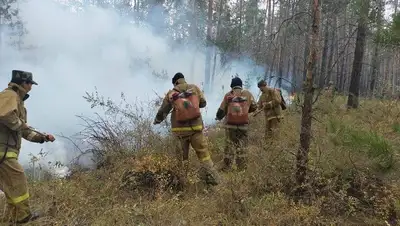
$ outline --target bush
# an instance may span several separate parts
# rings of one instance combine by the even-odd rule
[[[152,125],[154,115],[151,113],[156,111],[157,104],[159,104],[159,100],[155,100],[146,105],[136,100],[133,105],[127,102],[123,93],[121,93],[121,101],[118,105],[110,99],[106,99],[96,91],[92,94],[86,93],[85,99],[90,103],[92,108],[99,107],[104,111],[104,116],[96,113],[94,117],[82,116],[78,116],[84,123],[84,130],[79,133],[78,138],[85,141],[88,147],[81,155],[90,154],[94,162],[99,166],[103,166],[111,156],[118,155],[122,155],[127,152],[136,152],[146,150],[159,150],[164,144],[163,142],[166,135],[163,135],[163,131],[158,131],[153,128]]]

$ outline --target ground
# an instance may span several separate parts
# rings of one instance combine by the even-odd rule
[[[136,153],[124,152],[117,155],[110,155],[105,164],[93,171],[76,172],[69,178],[34,183],[30,184],[32,207],[45,213],[45,217],[28,225],[395,225],[400,205],[400,185],[398,167],[400,136],[400,104],[394,101],[384,100],[362,100],[360,108],[355,110],[344,109],[345,98],[337,97],[334,103],[321,99],[316,104],[313,125],[308,177],[308,182],[301,197],[296,195],[294,178],[296,155],[299,143],[300,108],[293,105],[285,111],[285,117],[281,122],[281,129],[273,141],[267,141],[263,138],[264,130],[262,113],[251,119],[251,140],[249,148],[249,170],[240,173],[235,171],[223,174],[223,183],[212,190],[197,180],[195,171],[198,164],[193,151],[190,156],[191,164],[190,184],[184,192],[179,192],[174,172],[173,149],[168,139],[154,146],[154,150],[147,149]],[[224,131],[216,128],[207,133],[212,157],[218,165],[221,161],[224,144]],[[0,213],[4,204],[3,199],[0,203]]]

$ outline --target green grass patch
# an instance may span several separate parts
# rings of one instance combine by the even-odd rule
[[[368,158],[375,161],[380,170],[386,171],[392,169],[395,161],[393,157],[394,153],[394,149],[391,143],[386,139],[384,137],[373,131],[367,131],[355,128],[348,124],[345,124],[345,122],[334,119],[330,119],[328,123],[328,131],[330,134],[331,141],[337,146],[343,146],[349,149],[349,150],[356,151],[361,153],[365,153]]]

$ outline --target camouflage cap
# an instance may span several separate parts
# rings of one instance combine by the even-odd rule
[[[29,82],[33,84],[38,85],[38,83],[37,83],[33,80],[33,76],[31,72],[24,71],[18,70],[12,70],[12,81],[24,81]]]

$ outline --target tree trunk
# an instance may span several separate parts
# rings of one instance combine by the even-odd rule
[[[350,108],[358,108],[359,104],[360,82],[361,75],[366,42],[367,22],[370,0],[363,0],[361,3],[361,13],[358,26],[355,51],[354,56],[353,65],[350,84],[347,105]]]
[[[220,34],[220,32],[222,24],[222,17],[224,2],[224,0],[220,0],[218,10],[218,18],[216,34],[216,40],[220,40],[221,39]],[[218,52],[218,48],[215,47],[215,46],[213,47],[214,51],[213,67],[211,80],[210,82],[212,86],[213,82],[214,83],[216,71],[217,57]]]
[[[268,63],[265,64],[265,73],[264,77],[265,81],[270,81],[271,75],[272,75],[272,71],[274,67],[275,58],[275,54],[270,54],[272,55],[268,54]],[[268,3],[268,16],[267,27],[268,35],[271,35],[273,31],[273,24],[274,4],[273,0],[269,0]],[[272,45],[273,40],[265,40],[268,42],[267,49],[270,49]],[[270,65],[267,64],[269,63]]]
[[[376,83],[377,76],[380,69],[379,53],[380,51],[379,47],[380,43],[379,35],[380,35],[382,29],[383,11],[384,3],[382,0],[378,0],[377,14],[377,34],[374,36],[376,37],[374,45],[372,60],[372,68],[371,79],[369,87],[369,91],[370,97],[373,97]]]
[[[312,13],[313,19],[312,23],[310,39],[310,49],[307,67],[307,72],[305,86],[305,91],[304,104],[302,108],[301,130],[300,137],[300,147],[298,150],[296,158],[297,162],[296,163],[297,168],[296,173],[296,178],[297,184],[300,188],[303,185],[306,179],[308,159],[308,154],[310,146],[311,136],[312,114],[312,106],[314,89],[313,88],[313,73],[317,60],[317,52],[319,35],[320,13],[320,9],[319,0],[313,0]]]
[[[273,72],[276,59],[276,57],[277,53],[276,55],[277,48],[273,48],[275,49],[273,56],[272,63],[269,69],[269,77],[268,84],[271,84],[273,76]]]
[[[324,43],[322,55],[321,69],[320,72],[319,88],[321,88],[321,89],[325,86],[326,82],[326,78],[327,58],[328,54],[329,36],[329,26],[330,20],[326,18],[326,22],[324,28]]]
[[[287,33],[286,24],[281,24],[281,30],[279,35],[278,33],[280,48],[279,53],[278,74],[277,81],[279,89],[280,88],[282,88],[282,79],[284,74],[285,66],[285,61],[284,63],[287,41]],[[288,15],[288,10],[286,6],[281,1],[280,5],[279,14],[279,23],[283,23],[283,22]]]
[[[372,97],[374,96],[374,92],[375,88],[377,75],[379,70],[380,70],[379,56],[379,49],[378,44],[375,44],[373,52],[372,61],[372,69],[370,85],[369,90],[371,98]]]
[[[189,37],[190,36],[192,40],[197,40],[198,36],[197,31],[197,20],[192,20],[191,23],[190,33]],[[196,59],[197,47],[196,47],[193,55],[190,67],[190,75],[194,80],[194,77],[192,77],[195,73],[195,65]],[[196,9],[197,4],[196,0],[191,0],[192,12],[192,16],[195,17],[197,16],[197,7]]]
[[[212,9],[213,2],[212,0],[208,0],[208,9],[207,28],[206,42],[207,50],[206,48],[205,71],[205,82],[204,80],[205,88],[205,92],[207,92],[211,91],[211,60],[212,50],[211,45],[212,47],[211,39],[212,27],[212,23],[213,7]]]
[[[327,70],[327,77],[326,81],[332,81],[332,76],[333,66],[333,59],[335,51],[335,45],[337,48],[336,36],[336,32],[333,27],[330,31],[330,35],[329,36],[331,40],[330,42],[329,51]],[[337,27],[337,17],[335,16],[333,20],[334,21],[336,26],[334,27]]]
[[[243,18],[242,20],[243,10],[243,0],[238,0],[239,2],[239,22],[238,37],[236,42],[237,44],[237,51],[239,55],[239,59],[240,59],[242,47],[242,24]]]
[[[277,84],[279,88],[282,88],[282,80],[284,68],[284,53],[286,42],[286,37],[283,37],[284,40],[282,44],[281,42],[279,53],[279,60],[277,83],[279,84]]]

